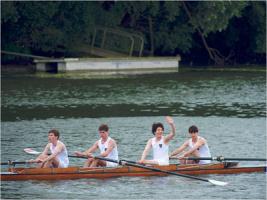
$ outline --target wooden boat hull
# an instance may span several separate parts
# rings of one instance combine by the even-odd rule
[[[35,180],[62,180],[71,179],[94,178],[101,178],[99,179],[108,178],[126,176],[163,176],[167,174],[153,171],[149,170],[135,167],[127,166],[112,168],[83,168],[79,167],[59,168],[10,168],[8,172],[4,173],[1,173],[1,181],[12,181]],[[245,173],[262,172],[266,172],[266,166],[240,167],[237,166],[237,163],[227,162],[221,163],[202,165],[184,165],[172,164],[168,166],[157,166],[158,169],[171,171],[182,174],[194,175],[211,174],[230,174]]]

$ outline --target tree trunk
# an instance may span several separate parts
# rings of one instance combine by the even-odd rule
[[[154,54],[154,37],[153,28],[153,24],[151,16],[149,16],[148,20],[149,24],[149,28],[150,38],[150,56],[153,56]]]
[[[214,61],[215,65],[220,66],[224,66],[226,61],[232,56],[232,52],[230,56],[230,53],[229,56],[227,58],[220,53],[219,50],[209,47],[209,46],[203,33],[201,29],[197,26],[193,25],[194,29],[196,29],[200,36],[205,48],[207,51],[209,55],[210,59]],[[182,1],[184,9],[185,9],[186,13],[190,20],[192,20],[192,15],[189,10],[185,2],[183,1]]]

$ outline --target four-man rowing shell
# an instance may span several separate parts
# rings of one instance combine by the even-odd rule
[[[1,173],[1,181],[8,181],[31,180],[56,180],[71,179],[94,178],[107,178],[125,176],[162,176],[167,174],[161,172],[144,169],[138,167],[128,166],[120,166],[122,167],[110,168],[83,168],[79,167],[57,168],[9,168],[9,172]],[[232,174],[243,173],[262,172],[266,172],[266,166],[242,167],[238,167],[238,162],[222,162],[224,163],[219,163],[200,165],[192,164],[194,165],[187,165],[171,164],[168,166],[152,166],[156,169],[165,170],[181,174],[191,175],[214,174]]]

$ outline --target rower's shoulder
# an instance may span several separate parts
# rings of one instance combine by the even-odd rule
[[[199,140],[205,143],[208,141],[203,137],[199,136]]]
[[[113,143],[117,143],[118,142],[114,139],[110,137],[110,138],[109,142]]]
[[[64,146],[65,147],[66,146],[62,141],[58,140],[57,144],[60,146]]]

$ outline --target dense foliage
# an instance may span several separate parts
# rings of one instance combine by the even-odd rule
[[[1,1],[1,30],[2,50],[45,56],[59,57],[64,56],[73,56],[74,52],[82,51],[79,47],[85,46],[89,48],[93,38],[95,27],[107,27],[132,33],[138,33],[144,37],[144,55],[157,56],[173,56],[180,54],[184,62],[198,65],[203,64],[215,64],[219,65],[252,63],[257,64],[266,64],[266,1],[143,1],[134,2],[112,1],[100,1],[96,2],[88,1]],[[2,56],[2,62],[6,61],[11,57]],[[116,45],[116,41],[109,44]]]

